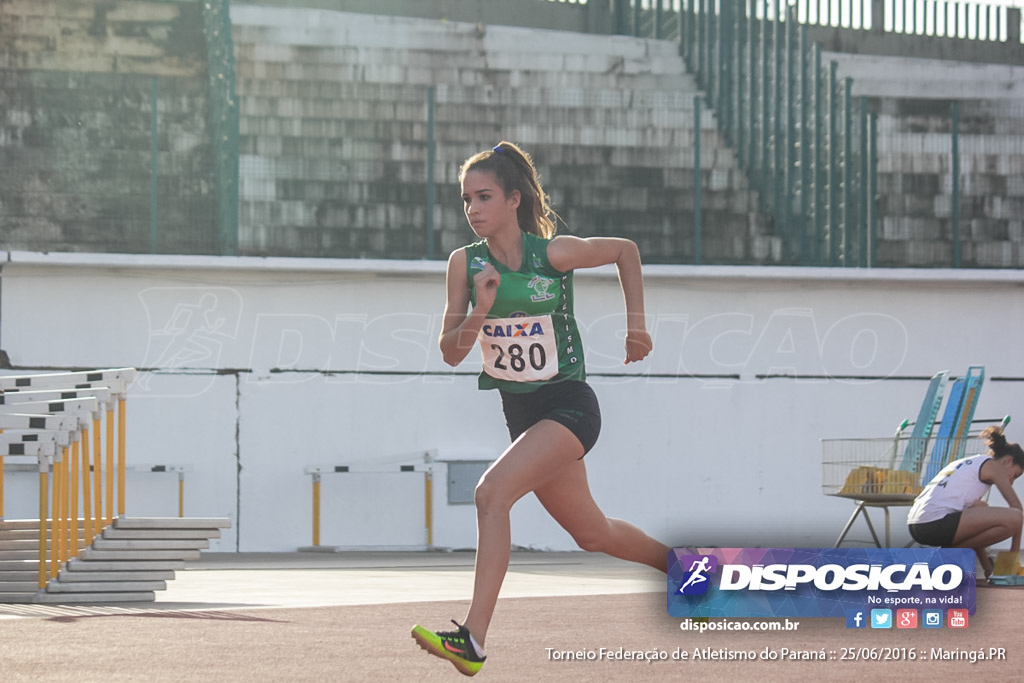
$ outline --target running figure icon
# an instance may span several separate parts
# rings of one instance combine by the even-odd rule
[[[692,563],[689,569],[690,574],[687,580],[680,586],[679,591],[681,594],[685,594],[687,588],[693,585],[708,581],[707,573],[713,569],[709,566],[710,561],[710,557],[706,556],[702,556],[700,560]]]

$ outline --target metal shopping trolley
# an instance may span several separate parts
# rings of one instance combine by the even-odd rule
[[[951,444],[934,439],[927,446],[926,457],[920,460],[920,469],[902,469],[904,456],[913,443],[912,437],[902,435],[902,431],[895,436],[883,438],[822,439],[822,485],[824,494],[854,500],[855,508],[835,543],[836,548],[842,544],[859,516],[863,516],[875,545],[881,547],[891,547],[890,507],[909,507],[930,478],[924,479],[922,473],[940,462],[945,465],[947,454],[961,450],[966,454],[983,453],[987,448],[976,433],[960,440],[958,449],[950,449]],[[885,530],[883,546],[868,513],[868,508],[881,508],[884,512]],[[998,419],[977,422],[997,422]]]
[[[986,452],[987,446],[979,437],[984,426],[999,423],[1005,426],[1011,418],[974,420],[974,413],[984,378],[984,367],[972,365],[965,376],[951,383],[945,410],[940,421],[936,421],[944,396],[949,371],[942,371],[933,376],[917,419],[902,421],[892,438],[822,439],[823,492],[828,495],[855,500],[855,508],[834,545],[840,547],[859,516],[863,516],[876,546],[883,547],[868,514],[868,508],[882,508],[885,516],[885,547],[891,546],[890,508],[911,505],[924,486],[949,462],[973,454]]]

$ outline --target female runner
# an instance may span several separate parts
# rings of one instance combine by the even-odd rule
[[[1024,471],[1024,452],[1019,444],[1008,442],[1001,428],[989,427],[980,434],[989,444],[989,452],[960,459],[948,464],[929,482],[915,500],[908,514],[908,527],[912,537],[924,546],[973,548],[987,578],[991,576],[993,565],[985,550],[988,546],[1009,538],[1012,552],[1019,552],[1022,528],[1022,505],[1012,486]],[[1009,507],[990,507],[982,499],[994,484]]]
[[[447,298],[439,344],[444,360],[453,367],[463,361],[479,338],[484,361],[478,388],[499,390],[512,443],[484,474],[476,486],[477,542],[473,596],[468,613],[456,630],[435,632],[416,625],[411,633],[422,649],[452,662],[461,673],[472,676],[482,668],[487,632],[511,555],[510,510],[516,501],[532,491],[550,515],[587,551],[599,551],[666,571],[668,547],[627,522],[606,517],[591,497],[583,457],[597,442],[601,419],[596,396],[586,382],[582,343],[573,313],[573,270],[616,264],[626,307],[625,364],[643,360],[653,347],[646,328],[641,263],[637,246],[627,239],[598,237],[585,239],[555,234],[553,215],[530,156],[508,141],[468,158],[459,171],[465,215],[480,241],[456,250],[449,257],[446,282]]]

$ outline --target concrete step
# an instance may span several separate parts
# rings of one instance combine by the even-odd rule
[[[200,556],[200,550],[99,550],[88,548],[81,553],[80,557],[83,561],[124,560],[130,561],[135,560],[139,561],[152,560],[197,560]]]
[[[49,583],[46,588],[46,592],[51,594],[55,593],[66,594],[99,593],[108,594],[114,592],[140,592],[166,590],[166,581],[133,581],[123,580],[113,584],[109,582],[76,582],[66,583],[56,580]]]
[[[220,529],[230,527],[230,520],[223,518],[119,518],[87,547],[82,542],[79,556],[71,560],[61,569],[57,579],[50,582],[44,592],[38,590],[38,540],[33,534],[38,534],[38,522],[28,521],[5,528],[9,533],[21,537],[0,542],[0,603],[79,603],[150,602],[155,600],[155,591],[166,590],[166,581],[173,580],[176,570],[184,569],[186,560],[199,559],[201,549],[209,547],[209,538],[220,537]]]
[[[38,531],[39,524],[39,520],[26,520],[8,520],[0,521],[0,531],[5,531],[24,530],[29,529]],[[51,520],[47,520],[47,527],[50,524]]]
[[[108,528],[102,534],[102,539],[117,540],[159,540],[163,541],[174,540],[193,540],[217,538],[221,536],[219,529],[130,529]]]
[[[685,65],[676,51],[650,58],[634,58],[619,54],[567,54],[551,53],[541,54],[515,49],[508,52],[488,52],[482,56],[476,50],[466,50],[441,43],[432,50],[411,50],[393,46],[383,46],[379,48],[356,48],[342,45],[324,44],[296,49],[277,43],[238,42],[237,47],[237,61],[260,65],[262,74],[295,77],[311,73],[325,74],[328,70],[337,73],[349,65],[359,65],[370,81],[374,75],[387,79],[391,74],[407,76],[397,82],[422,82],[430,74],[452,73],[452,63],[465,64],[482,59],[486,60],[486,69],[492,74],[528,72],[534,74],[564,71],[579,74],[626,76],[637,74],[676,75],[684,73]]]
[[[226,518],[195,518],[161,517],[157,518],[129,517],[119,517],[114,520],[113,527],[119,529],[221,529],[230,527],[230,520]]]
[[[36,542],[39,536],[38,529],[25,529],[27,530],[5,531],[0,531],[0,544],[10,541],[22,541],[26,540]],[[84,529],[80,524],[78,528],[80,534],[79,538],[84,537]],[[46,533],[47,538],[51,538],[51,530],[47,528]]]
[[[12,581],[0,580],[0,594],[5,593],[14,593],[33,592],[38,590],[38,581],[34,580]]]
[[[180,559],[164,560],[96,560],[85,561],[81,559],[73,559],[67,563],[65,570],[73,573],[86,572],[171,572],[185,569],[185,561]]]
[[[154,551],[191,550],[209,549],[209,541],[204,539],[174,540],[151,539],[143,540],[115,540],[104,538],[96,538],[91,547],[97,551],[119,550],[126,551],[140,551],[149,550]]]
[[[0,552],[32,550],[37,550],[39,545],[38,539],[20,539],[18,540],[0,540]],[[78,546],[82,548],[85,544],[85,538],[80,536],[78,539]],[[51,547],[51,539],[47,539],[46,547]]]
[[[21,550],[38,548],[39,539],[0,539],[0,552],[4,552]]]
[[[581,108],[613,111],[628,108],[646,108],[692,110],[694,96],[701,92],[692,77],[680,76],[672,88],[656,90],[634,87],[627,83],[605,88],[545,87],[527,83],[514,87],[481,87],[456,84],[438,84],[434,95],[437,106],[445,108],[465,104],[483,107],[502,106]],[[263,79],[240,79],[239,90],[246,98],[296,99],[306,101],[359,101],[364,107],[377,102],[423,107],[424,86],[417,84],[396,84],[361,81],[270,81]]]
[[[23,540],[29,539],[34,540],[38,540],[39,535],[37,527],[36,529],[14,530],[7,531],[3,530],[0,530],[0,544],[8,541]],[[49,530],[46,531],[47,537],[49,537]]]
[[[61,570],[58,576],[59,581],[66,584],[79,583],[104,583],[126,581],[130,582],[141,581],[169,581],[175,579],[175,572],[170,570],[154,571],[156,570],[120,571],[94,571],[89,568],[81,570],[70,570],[66,568]]]
[[[638,132],[673,132],[685,139],[693,139],[696,123],[692,94],[682,106],[631,106],[627,109],[556,105],[542,105],[536,106],[466,103],[438,105],[435,116],[437,139],[460,140],[452,126],[463,126],[470,130],[477,128],[482,132],[491,127],[511,124],[549,126],[587,126]],[[286,137],[297,129],[303,140],[310,137],[329,138],[337,134],[345,134],[356,139],[386,139],[399,136],[421,123],[422,112],[411,110],[372,127],[365,123],[375,118],[375,113],[364,106],[332,100],[289,99],[287,106],[282,106],[283,98],[247,96],[242,106],[242,119],[248,123],[250,119],[270,119],[275,124],[259,126],[247,125],[243,133],[261,132],[269,136],[273,127]],[[701,118],[701,134],[711,140],[719,132],[714,113],[704,112]],[[284,148],[280,142],[273,144],[261,141],[268,151],[280,153]],[[392,108],[394,103],[382,103],[381,108]],[[292,150],[299,141],[289,140]]]
[[[155,602],[155,592],[151,591],[117,593],[119,592],[71,593],[48,593],[44,591],[32,595],[30,600],[22,601],[23,602],[50,604],[102,604],[124,602]],[[0,595],[0,602],[6,602]],[[8,602],[18,602],[16,599]]]
[[[0,550],[0,561],[17,561],[37,559],[39,554],[37,548],[31,548],[33,549],[11,550]]]
[[[38,567],[38,555],[36,557],[30,560],[6,560],[0,561],[0,572],[36,571]]]
[[[232,29],[235,45],[250,43],[261,46],[261,56],[285,61],[298,59],[319,47],[344,47],[366,51],[394,50],[399,45],[403,52],[424,52],[439,51],[464,52],[480,58],[484,55],[524,54],[544,61],[556,57],[573,58],[613,56],[637,61],[678,56],[678,44],[674,41],[602,35],[458,21],[434,21],[405,17],[388,17],[338,11],[238,5],[231,8]],[[302,51],[287,47],[301,45]]]
[[[18,531],[0,536],[0,547],[9,543],[21,543],[25,542],[34,543],[38,542],[38,531]],[[80,539],[84,538],[84,534],[80,527],[78,538]],[[51,532],[48,530],[46,536],[47,540],[52,538]]]

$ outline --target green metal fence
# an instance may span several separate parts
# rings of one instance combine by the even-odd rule
[[[837,80],[835,64],[823,65],[819,45],[808,46],[805,27],[796,21],[796,8],[777,0],[765,4],[757,0],[717,5],[709,0],[696,0],[692,13],[684,13],[682,53],[691,70],[695,73],[717,115],[719,123],[754,188],[760,193],[762,210],[770,215],[782,244],[782,262],[806,265],[873,266],[874,262],[875,211],[874,120],[865,100],[853,101],[851,79]]]
[[[643,37],[679,39],[681,53],[706,94],[707,102],[754,188],[782,246],[781,262],[790,264],[870,267],[879,264],[879,242],[888,237],[905,240],[920,232],[924,243],[933,237],[949,249],[919,248],[931,265],[963,266],[960,198],[962,193],[956,104],[951,107],[951,127],[944,151],[949,161],[935,205],[950,207],[944,218],[930,217],[940,228],[913,228],[916,218],[902,215],[901,202],[879,192],[878,100],[854,97],[851,78],[838,79],[835,62],[823,63],[821,46],[808,40],[808,27],[819,26],[980,41],[1020,43],[1022,13],[1003,4],[928,0],[650,0],[612,0],[616,33]],[[984,209],[970,225],[998,223],[1003,219]],[[902,253],[895,258],[899,263],[919,265],[912,254]],[[701,236],[699,190],[694,235]],[[879,209],[887,210],[886,231],[881,231]],[[889,172],[887,178],[912,178],[914,173]],[[883,252],[884,265],[892,265],[892,249]],[[978,255],[971,254],[971,265],[979,265]],[[897,139],[884,141],[897,148],[901,143]],[[694,262],[701,263],[699,248]],[[999,227],[986,232],[1001,234]]]
[[[803,25],[862,30],[882,30],[886,33],[995,42],[1022,42],[1024,21],[1020,11],[1005,0],[992,2],[967,2],[960,0],[786,0],[783,14],[794,13],[798,22]],[[708,6],[712,12],[728,11],[730,5],[751,6],[743,0],[729,2],[725,0],[590,0],[589,9],[596,12],[603,11],[605,2],[609,4],[615,33],[640,37],[673,39],[686,32],[685,26],[694,15],[702,14]],[[751,9],[760,20],[776,12],[769,2],[759,2]],[[571,0],[576,4],[588,4],[585,0]],[[567,0],[542,0],[549,2],[563,2]]]
[[[573,226],[597,234],[626,234],[645,241],[662,262],[745,262],[848,266],[1019,266],[1024,192],[1015,166],[1024,155],[1024,111],[989,111],[972,102],[902,103],[893,98],[860,98],[807,36],[816,25],[959,36],[970,40],[1019,41],[1020,31],[1004,18],[1021,15],[993,5],[917,0],[796,0],[518,0],[521,5],[556,2],[614,14],[617,31],[675,41],[704,92],[693,111],[697,140],[680,133],[658,150],[688,159],[647,160],[632,150],[594,160],[592,140],[569,152],[553,143],[532,151],[553,170],[550,189]],[[150,63],[118,55],[119,68],[82,73],[14,67],[0,68],[0,82],[8,96],[8,126],[0,135],[0,239],[5,247],[19,249],[318,256],[444,257],[460,218],[452,171],[463,157],[519,123],[513,106],[495,115],[484,102],[471,105],[495,119],[465,139],[466,117],[453,124],[443,116],[469,104],[437,93],[429,83],[363,83],[342,88],[333,74],[322,82],[251,71],[253,44],[233,44],[227,0],[178,1],[179,17],[153,30],[151,41],[167,52],[159,72]],[[729,143],[760,204],[754,207],[743,192],[742,225],[731,226],[736,241],[760,239],[759,251],[723,256],[726,183],[732,172],[707,167],[720,137]],[[97,2],[95,19],[53,21],[51,28],[88,41],[101,17],[112,36],[139,30],[130,20],[109,18]],[[569,100],[602,96],[598,89],[546,103],[579,125]],[[610,205],[611,189],[594,189],[598,180],[626,192],[618,207]],[[598,128],[615,133],[623,124],[619,118],[604,118]],[[702,129],[700,117],[715,119],[721,133]],[[929,128],[921,134],[907,127],[920,127],[924,109]],[[765,215],[774,234],[765,248]],[[315,50],[306,46],[296,53],[308,60]],[[689,111],[673,111],[673,118],[687,119]],[[407,247],[390,247],[391,234]],[[16,21],[1,29],[13,37]]]
[[[203,31],[206,40],[211,124],[211,136],[214,142],[214,161],[217,202],[217,232],[220,255],[233,255],[238,253],[239,140],[239,109],[235,86],[235,62],[228,0],[206,0],[202,3]]]

